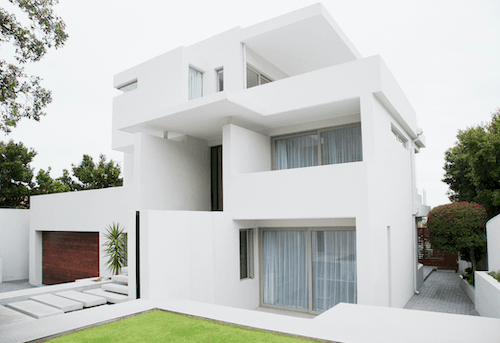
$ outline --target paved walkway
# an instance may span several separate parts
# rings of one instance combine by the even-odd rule
[[[0,285],[0,293],[13,291],[25,289],[38,287],[42,287],[45,285],[39,286],[34,286],[29,283],[29,280],[16,280],[14,281],[3,281]]]
[[[414,295],[404,307],[406,309],[410,309],[428,311],[479,316],[472,302],[462,290],[459,285],[461,281],[458,274],[452,272],[438,271],[434,271],[427,279],[424,283],[420,291],[420,295]]]

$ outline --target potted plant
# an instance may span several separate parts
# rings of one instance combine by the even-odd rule
[[[127,261],[127,235],[124,231],[124,227],[121,227],[119,223],[114,223],[108,226],[104,235],[106,241],[103,245],[105,254],[108,258],[107,264],[109,269],[113,275],[118,275],[122,267],[126,265]]]

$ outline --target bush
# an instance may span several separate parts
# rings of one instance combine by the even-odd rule
[[[500,282],[500,271],[496,272],[492,271],[493,272],[489,272],[488,275],[492,276],[494,278],[499,282]]]
[[[477,270],[477,262],[486,251],[486,236],[485,227],[487,216],[485,208],[477,204],[466,202],[457,202],[449,204],[443,205],[434,208],[429,214],[427,224],[430,234],[430,239],[431,243],[435,248],[447,253],[454,253],[459,252],[463,259],[472,263],[473,271]]]

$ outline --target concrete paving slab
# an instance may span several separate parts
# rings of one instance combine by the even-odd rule
[[[27,322],[36,320],[36,319],[32,317],[12,309],[8,308],[4,306],[0,305],[0,325],[19,323],[25,323]]]
[[[126,285],[115,283],[110,283],[108,284],[102,285],[101,289],[107,291],[121,294],[128,295],[128,285]]]
[[[101,305],[106,304],[107,301],[106,298],[97,296],[95,295],[84,293],[76,291],[65,291],[61,292],[55,293],[55,295],[66,298],[76,301],[81,302],[85,308]]]
[[[84,292],[86,293],[106,298],[107,302],[111,303],[116,304],[128,301],[129,300],[127,295],[119,294],[111,292],[106,291],[102,289],[91,289],[93,290],[88,290]]]
[[[114,282],[125,284],[129,285],[128,284],[128,276],[126,275],[115,275],[111,277],[111,280]]]
[[[37,319],[65,313],[60,310],[50,306],[43,304],[33,300],[26,300],[28,301],[23,301],[9,304],[5,305],[5,306],[20,312],[31,316]]]
[[[21,323],[9,325],[0,325],[0,343],[41,341],[51,337],[92,326],[98,325],[138,313],[152,309],[153,305],[149,302],[135,301],[131,301],[121,304],[100,306],[67,313],[61,316],[50,317],[34,320],[28,325]]]
[[[29,299],[34,300],[56,308],[61,310],[65,312],[68,312],[84,308],[82,302],[77,301],[73,300],[63,297],[52,294],[44,294],[42,295],[34,296]]]

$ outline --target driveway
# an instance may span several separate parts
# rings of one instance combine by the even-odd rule
[[[409,309],[438,312],[468,315],[479,316],[473,303],[462,290],[459,285],[461,280],[458,274],[454,272],[442,271],[435,271],[428,276],[420,291],[420,295],[414,295],[404,308]]]

